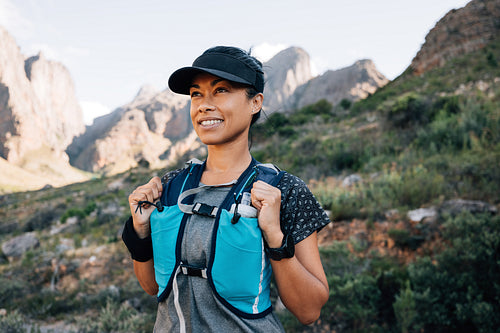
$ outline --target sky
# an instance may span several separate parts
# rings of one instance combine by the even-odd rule
[[[350,66],[359,59],[371,59],[382,74],[392,80],[407,68],[425,40],[426,35],[449,10],[464,7],[470,0],[255,0],[251,1],[237,0],[199,1],[137,0],[0,0],[0,23],[15,39],[25,58],[41,52],[48,59],[62,62],[68,69],[75,84],[76,94],[84,112],[85,123],[90,124],[94,117],[105,114],[131,101],[143,85],[151,85],[162,91],[166,88],[169,75],[178,68],[191,65],[192,61],[206,49],[216,45],[230,45],[249,50],[261,60],[266,61],[277,52],[289,46],[299,46],[309,54],[315,74]]]

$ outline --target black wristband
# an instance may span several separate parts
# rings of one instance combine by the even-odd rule
[[[123,241],[127,247],[131,255],[132,259],[140,262],[144,262],[148,261],[153,258],[153,254],[152,241],[151,236],[141,239],[134,230],[132,216],[126,222],[123,230],[122,237]]]

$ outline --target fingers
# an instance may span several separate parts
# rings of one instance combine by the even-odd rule
[[[251,191],[252,204],[259,210],[265,205],[270,206],[280,205],[281,201],[281,191],[277,188],[262,181],[255,182]]]
[[[162,193],[162,186],[161,181],[159,177],[153,177],[147,184],[137,187],[129,196],[129,205],[137,205],[139,201],[148,201],[153,202],[160,198]]]

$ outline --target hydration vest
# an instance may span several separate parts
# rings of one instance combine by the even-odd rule
[[[206,278],[218,300],[234,313],[245,318],[261,318],[272,311],[270,296],[270,284],[272,269],[269,260],[265,254],[263,237],[256,217],[246,217],[235,215],[244,192],[250,192],[254,181],[261,180],[275,187],[284,173],[271,166],[260,164],[253,158],[251,163],[234,184],[220,206],[216,207],[194,202],[194,194],[200,191],[199,183],[206,164],[192,163],[164,185],[161,200],[162,210],[154,210],[150,217],[151,233],[153,246],[155,277],[159,290],[157,297],[159,302],[165,300],[174,288],[174,297],[177,292],[176,276],[179,273]],[[191,214],[198,214],[215,218],[213,226],[210,256],[206,267],[194,267],[184,264],[181,260],[181,246],[186,223]],[[230,210],[232,206],[235,213]]]

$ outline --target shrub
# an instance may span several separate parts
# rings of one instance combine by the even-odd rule
[[[84,318],[77,323],[80,333],[101,332],[149,332],[153,330],[153,326],[154,320],[151,316],[142,314],[138,312],[133,308],[125,304],[120,304],[110,299],[106,302],[106,306],[101,309],[97,318]]]
[[[425,331],[442,332],[496,332],[500,326],[500,264],[500,216],[482,215],[473,215],[465,213],[454,218],[449,218],[444,225],[443,237],[450,243],[450,247],[444,250],[441,254],[437,255],[434,262],[429,258],[424,258],[409,266],[409,271],[417,313],[414,321],[420,324]]]
[[[405,289],[401,290],[401,292],[397,295],[393,306],[397,322],[398,325],[402,333],[406,333],[410,332],[417,314],[416,311],[416,307],[414,295],[411,289],[409,280],[407,281]]]

